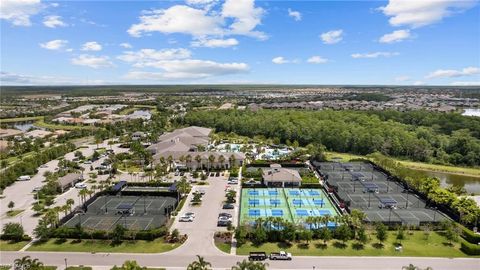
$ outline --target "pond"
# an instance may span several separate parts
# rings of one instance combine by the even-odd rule
[[[470,108],[469,109],[465,109],[463,113],[461,114],[464,116],[473,116],[480,117],[480,109],[476,109]]]
[[[480,194],[480,177],[471,176],[455,174],[447,173],[444,172],[428,171],[411,169],[416,171],[425,173],[426,175],[439,178],[441,182],[442,187],[447,187],[451,185],[464,187],[468,194],[474,193],[475,194]]]

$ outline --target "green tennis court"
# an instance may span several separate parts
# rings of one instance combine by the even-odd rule
[[[285,188],[243,188],[241,196],[240,215],[240,224],[253,223],[257,218],[278,217],[297,224],[301,224],[305,223],[306,219],[311,216],[323,216],[328,215],[332,217],[338,215],[337,211],[323,190],[319,189]]]

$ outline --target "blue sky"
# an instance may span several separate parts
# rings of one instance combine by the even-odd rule
[[[477,0],[424,0],[420,1],[402,0],[378,1],[265,1],[243,0],[129,1],[72,1],[2,0],[0,11],[1,35],[1,81],[2,85],[69,84],[180,84],[241,83],[324,84],[480,85],[480,8]]]

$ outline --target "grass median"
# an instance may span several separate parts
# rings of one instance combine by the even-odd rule
[[[28,244],[28,241],[24,241],[16,242],[12,241],[0,240],[0,251],[17,251],[21,249],[26,245]]]
[[[480,256],[469,256],[463,253],[460,249],[460,243],[453,243],[453,245],[449,245],[446,239],[438,233],[434,232],[426,239],[423,233],[417,231],[410,234],[406,234],[406,239],[402,241],[403,251],[395,251],[396,244],[395,233],[390,231],[388,239],[384,243],[382,248],[377,248],[375,236],[370,235],[370,241],[361,249],[354,245],[355,241],[347,241],[345,246],[339,240],[332,240],[327,242],[327,247],[323,246],[323,241],[319,240],[310,241],[308,246],[304,245],[305,241],[299,242],[295,242],[290,245],[283,243],[266,243],[259,246],[254,246],[250,241],[240,247],[237,247],[237,255],[247,255],[253,251],[263,251],[269,253],[284,250],[298,256],[390,256],[427,257],[480,257]]]
[[[50,239],[49,241],[33,244],[27,251],[45,251],[68,252],[89,252],[93,253],[98,252],[125,253],[163,253],[177,248],[181,244],[177,243],[167,243],[162,239],[158,239],[151,241],[140,240],[130,241],[124,241],[119,244],[113,245],[110,240],[83,240],[79,241],[75,239]]]

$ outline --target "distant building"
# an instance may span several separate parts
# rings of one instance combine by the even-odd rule
[[[244,153],[224,152],[210,152],[202,150],[208,146],[209,140],[209,136],[212,130],[207,128],[193,126],[185,128],[179,129],[172,132],[163,134],[159,138],[159,142],[146,148],[152,153],[153,157],[154,163],[159,163],[162,159],[166,161],[170,159],[173,163],[172,165],[177,168],[187,168],[191,169],[206,168],[228,168],[231,166],[241,166],[245,159]]]
[[[68,189],[72,187],[78,182],[82,180],[82,175],[78,173],[70,173],[60,178],[59,177],[58,182],[62,191],[63,192]]]
[[[146,137],[146,134],[143,132],[141,132],[137,131],[139,132],[134,132],[131,137],[132,140],[135,141],[140,140]]]
[[[262,172],[263,181],[266,186],[278,187],[295,186],[297,187],[301,185],[302,178],[297,170],[283,168],[278,164],[272,164],[269,168],[263,169]]]

